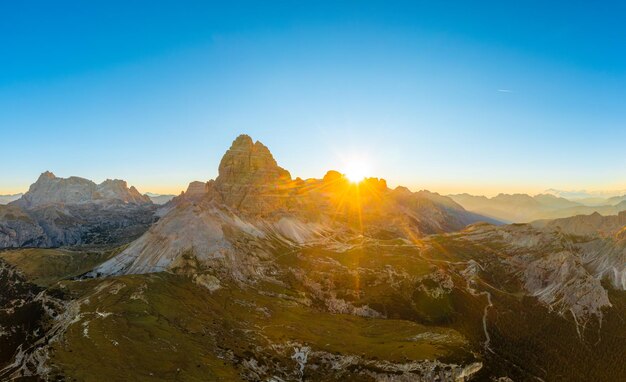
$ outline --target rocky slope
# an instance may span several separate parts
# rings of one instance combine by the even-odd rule
[[[48,238],[44,230],[35,219],[22,209],[16,206],[9,205],[7,206],[0,206],[0,248],[5,248],[27,246],[27,247],[34,246],[34,247],[45,246],[48,242]]]
[[[81,244],[100,244],[129,241],[140,235],[153,223],[155,207],[147,196],[142,195],[133,187],[128,188],[125,181],[117,180],[107,180],[100,184],[79,177],[59,178],[46,171],[39,178],[21,198],[4,206],[0,206],[0,248],[33,247],[54,247]]]
[[[369,178],[358,184],[351,183],[341,174],[331,171],[322,179],[293,179],[287,171],[278,166],[269,149],[259,142],[254,143],[249,136],[243,135],[235,140],[219,164],[219,176],[213,181],[192,183],[187,191],[164,207],[164,216],[150,231],[133,243],[120,255],[94,271],[103,274],[144,273],[167,270],[177,266],[185,253],[192,253],[195,258],[204,263],[224,262],[241,277],[256,270],[246,263],[249,259],[242,257],[242,246],[256,241],[261,247],[272,241],[282,242],[292,245],[326,245],[333,247],[360,238],[399,238],[409,240],[429,234],[459,230],[471,223],[492,220],[466,211],[448,198],[425,191],[414,193],[405,188],[389,189],[383,179]]]
[[[625,348],[622,316],[626,313],[626,291],[603,275],[596,261],[612,256],[606,249],[615,244],[596,236],[587,238],[525,225],[497,226],[477,223],[460,232],[432,235],[409,241],[397,238],[334,236],[332,247],[326,240],[297,244],[279,235],[256,237],[252,228],[243,236],[222,222],[223,238],[207,237],[194,244],[227,242],[231,249],[203,259],[190,249],[168,266],[166,272],[61,282],[72,298],[59,325],[64,330],[41,348],[48,378],[87,380],[94,374],[116,380],[130,373],[141,378],[192,380],[293,381],[347,380],[352,381],[464,381],[523,380],[614,381],[626,376],[619,360]],[[31,371],[36,364],[32,357],[24,366]],[[232,215],[221,218],[238,226]],[[19,265],[19,254],[7,257]],[[195,231],[198,226],[182,226]]]
[[[53,326],[54,319],[64,308],[62,302],[51,295],[47,295],[42,289],[32,284],[15,268],[0,259],[0,379],[8,381],[8,374],[15,373],[21,376],[40,375],[46,373],[45,369],[38,369],[39,362],[29,362],[37,358],[37,343],[42,340]]]
[[[624,329],[626,306],[624,216],[603,217],[595,215],[541,224],[492,225],[448,198],[426,191],[412,192],[405,188],[389,189],[384,180],[372,178],[356,184],[332,170],[321,179],[295,179],[275,161],[265,146],[241,135],[224,156],[216,180],[191,183],[186,191],[159,209],[160,220],[133,243],[100,256],[101,263],[85,274],[86,264],[73,264],[90,257],[77,251],[56,251],[55,256],[35,250],[9,251],[1,256],[52,288],[38,294],[45,301],[63,291],[54,323],[35,324],[39,333],[27,351],[16,351],[8,369],[0,370],[0,379],[35,374],[47,380],[123,380],[130,375],[144,380],[341,381],[613,381],[626,379]],[[39,264],[36,257],[50,259],[47,264]],[[81,274],[78,281],[66,279]]]
[[[89,180],[80,177],[60,178],[56,177],[52,172],[47,171],[42,173],[36,182],[31,185],[28,191],[19,199],[12,203],[22,208],[31,209],[52,204],[62,204],[66,205],[92,203],[108,203],[114,201],[119,201],[124,203],[139,204],[151,204],[149,197],[142,195],[133,187],[128,188],[127,183],[122,180],[114,180],[108,179],[100,184],[96,184]]]

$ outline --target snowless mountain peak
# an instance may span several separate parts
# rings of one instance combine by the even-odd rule
[[[31,185],[28,191],[19,199],[14,202],[19,206],[25,208],[31,208],[53,204],[79,204],[97,202],[102,202],[121,201],[126,203],[141,204],[151,203],[150,199],[146,196],[140,194],[138,190],[134,187],[129,188],[126,181],[117,179],[107,179],[99,185],[90,180],[83,178],[74,176],[67,178],[62,178],[56,177],[51,171],[46,171],[40,175],[36,182]]]

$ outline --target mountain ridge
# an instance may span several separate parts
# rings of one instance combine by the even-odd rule
[[[128,241],[145,231],[153,222],[156,208],[148,197],[140,194],[134,186],[129,187],[124,180],[108,179],[99,184],[80,177],[59,178],[49,171],[44,171],[20,198],[0,207],[0,248],[33,247],[53,247],[82,244],[101,244],[119,240]]]
[[[237,269],[238,278],[245,278],[249,265],[235,264],[242,260],[235,249],[249,236],[274,240],[280,243],[302,245],[309,243],[332,245],[360,237],[394,237],[408,240],[425,235],[460,230],[469,224],[481,221],[498,222],[465,210],[450,198],[426,191],[414,193],[403,187],[390,190],[383,179],[368,178],[359,183],[352,183],[344,175],[331,170],[321,179],[293,179],[288,171],[279,166],[267,147],[246,135],[239,135],[220,161],[218,178],[205,182],[192,182],[187,191],[164,206],[161,221],[119,255],[95,270],[93,274],[145,273],[177,267],[182,255],[192,250],[196,259],[209,262],[229,262],[228,269]],[[195,227],[182,231],[180,227]]]
[[[483,196],[476,196],[465,193],[461,194],[447,195],[468,210],[509,223],[529,223],[534,221],[564,218],[573,216],[590,214],[597,212],[603,215],[615,215],[626,209],[626,203],[616,197],[611,204],[591,206],[575,201],[545,193],[532,196],[527,194],[500,194],[490,198]]]

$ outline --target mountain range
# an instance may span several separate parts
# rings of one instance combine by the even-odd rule
[[[235,140],[219,164],[219,176],[213,181],[192,183],[185,193],[172,201],[171,211],[144,236],[129,246],[122,254],[96,270],[105,274],[134,273],[147,273],[167,269],[176,265],[184,253],[193,251],[198,259],[208,259],[219,253],[227,258],[236,257],[236,245],[230,240],[242,235],[251,234],[280,241],[302,243],[310,241],[323,242],[340,242],[347,237],[359,235],[377,238],[400,238],[407,240],[429,234],[456,231],[474,222],[494,220],[467,211],[450,199],[427,191],[414,193],[405,188],[388,189],[385,180],[374,178],[365,179],[360,185],[353,184],[337,171],[330,171],[321,179],[293,179],[287,171],[278,166],[267,147],[243,134]],[[181,230],[177,227],[194,227],[187,230]]]
[[[617,204],[619,201],[626,200],[626,190],[620,190],[588,191],[584,190],[572,191],[567,191],[555,189],[548,189],[543,193],[561,197],[586,205],[591,206]]]
[[[9,203],[18,199],[24,194],[20,193],[17,193],[19,194],[5,195],[0,195],[0,205],[8,204]]]
[[[145,196],[149,197],[153,204],[161,205],[165,204],[174,198],[177,195],[168,194],[164,194],[146,193]]]
[[[0,298],[6,308],[0,310],[0,379],[27,378],[47,380],[134,380],[340,381],[614,381],[626,379],[624,328],[626,308],[626,212],[608,216],[596,214],[505,225],[492,215],[506,213],[517,220],[582,206],[554,195],[503,195],[490,199],[464,195],[448,197],[426,191],[414,192],[402,187],[389,188],[384,179],[370,178],[354,183],[337,171],[329,171],[322,179],[299,179],[278,165],[268,147],[244,134],[235,139],[220,161],[217,179],[192,182],[185,192],[159,207],[121,181],[99,185],[81,178],[60,179],[45,172],[22,198],[9,204],[1,223],[23,221],[24,227],[14,225],[7,238],[20,237],[28,222],[40,227],[44,238],[57,238],[55,242],[35,242],[41,247],[0,250]],[[78,208],[89,209],[89,227],[108,240],[95,240],[83,230],[84,221],[76,222]],[[463,207],[463,202],[489,206],[490,217]],[[70,212],[39,222],[41,208]],[[12,240],[14,247],[31,246]],[[147,219],[123,220],[133,215]]]
[[[147,230],[153,221],[156,208],[148,197],[140,194],[134,187],[128,187],[124,180],[107,180],[99,184],[80,177],[59,178],[50,172],[44,172],[20,198],[0,207],[0,248],[25,247],[52,247],[74,245],[121,243],[131,240]]]
[[[598,205],[587,205],[580,202],[570,200],[550,194],[540,194],[533,196],[525,194],[500,194],[494,197],[476,196],[468,194],[457,194],[448,196],[469,211],[488,216],[506,223],[528,223],[536,220],[564,218],[579,215],[585,215],[595,213],[599,213],[603,215],[615,215],[622,211],[626,210],[626,197],[618,196],[601,200],[606,204]]]

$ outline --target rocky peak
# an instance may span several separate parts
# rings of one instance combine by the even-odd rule
[[[38,181],[44,181],[48,179],[56,179],[56,178],[55,174],[49,171],[45,171],[39,176]]]
[[[15,203],[24,208],[30,208],[45,205],[58,203],[67,204],[76,204],[85,202],[93,199],[93,194],[97,186],[92,181],[82,178],[77,177],[63,178],[57,178],[53,173],[46,171],[30,186],[29,191],[18,200]]]
[[[94,195],[94,199],[119,200],[129,203],[139,204],[152,203],[149,197],[141,194],[133,185],[129,189],[126,181],[117,179],[108,179],[96,186],[97,195]]]
[[[268,197],[275,197],[277,192],[287,183],[291,181],[291,176],[289,172],[279,166],[268,148],[259,141],[254,142],[248,135],[240,135],[235,140],[222,158],[219,167],[219,174],[215,181],[215,189],[227,205],[252,212],[258,212],[268,206]]]
[[[54,204],[68,204],[68,205],[117,200],[129,203],[140,204],[151,203],[149,198],[140,194],[133,186],[129,189],[126,182],[122,180],[114,180],[108,179],[97,186],[93,181],[78,177],[60,178],[55,176],[52,172],[46,171],[40,175],[36,182],[31,185],[28,192],[23,195],[20,199],[14,202],[18,206],[28,209]]]
[[[270,183],[282,180],[291,180],[290,174],[285,170],[277,165],[276,161],[268,148],[259,141],[253,142],[251,138],[247,135],[239,135],[232,144],[230,148],[225,154],[222,159],[219,166],[219,175],[216,180],[217,185],[230,184],[255,183]]]
[[[330,183],[339,181],[344,180],[345,177],[339,172],[334,170],[330,170],[324,175],[323,179],[323,183]]]

